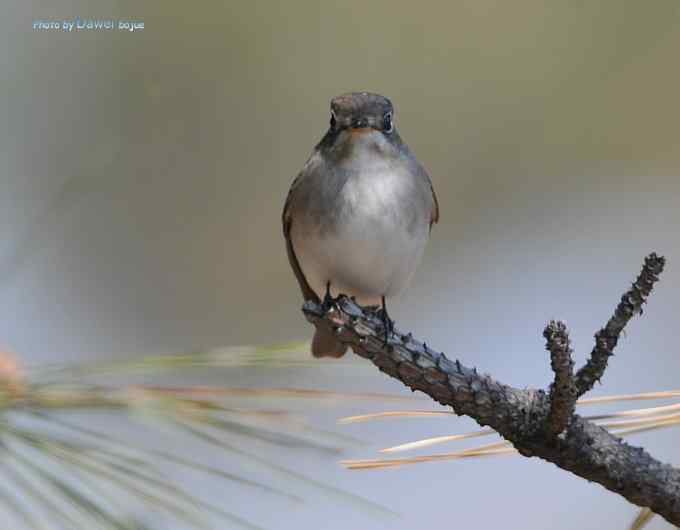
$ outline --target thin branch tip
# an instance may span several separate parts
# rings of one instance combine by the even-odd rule
[[[612,316],[604,327],[595,334],[595,345],[586,364],[579,369],[575,377],[579,397],[591,390],[596,383],[601,381],[608,364],[608,359],[614,355],[613,351],[618,343],[619,338],[625,331],[625,327],[634,315],[642,315],[642,307],[647,301],[664,268],[666,261],[665,257],[652,252],[645,258],[641,272],[631,286],[629,290],[624,293]]]
[[[549,390],[550,410],[546,420],[545,429],[549,436],[555,437],[565,430],[574,414],[577,397],[577,390],[573,373],[574,365],[571,346],[567,328],[565,322],[552,320],[546,327],[544,331],[544,336],[546,340],[546,348],[551,354],[551,366],[555,376]]]

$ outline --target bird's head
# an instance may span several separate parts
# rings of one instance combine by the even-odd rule
[[[394,127],[393,121],[394,111],[392,104],[389,99],[381,95],[367,92],[355,92],[340,95],[332,99],[330,105],[331,110],[330,129],[337,131],[347,131],[352,134],[360,134],[377,131],[387,134],[393,133]]]
[[[398,154],[401,141],[394,125],[394,109],[389,99],[381,95],[367,92],[354,92],[340,95],[332,99],[330,105],[331,114],[329,129],[318,147],[328,156],[332,156],[338,159],[353,160],[357,155],[378,152],[385,156],[393,156]]]

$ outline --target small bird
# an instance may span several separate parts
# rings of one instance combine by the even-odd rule
[[[399,135],[394,124],[394,108],[389,99],[381,95],[367,92],[353,92],[332,98],[329,128],[292,184],[285,203],[282,218],[283,229],[289,260],[305,300],[327,301],[340,294],[352,296],[363,306],[381,306],[386,336],[391,325],[387,312],[386,299],[399,294],[408,284],[421,258],[433,224],[439,220],[439,207],[429,176]],[[348,350],[333,334],[317,329],[312,342],[312,354],[316,357],[341,357]]]

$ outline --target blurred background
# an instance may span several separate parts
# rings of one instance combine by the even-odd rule
[[[680,68],[680,5],[676,0],[576,2],[461,0],[446,2],[165,2],[151,6],[129,1],[5,2],[0,29],[0,342],[30,364],[195,350],[220,346],[306,339],[313,332],[300,313],[301,298],[285,254],[279,217],[288,187],[328,125],[328,99],[344,91],[369,90],[388,95],[395,104],[397,128],[431,173],[442,216],[411,288],[391,308],[398,326],[507,383],[522,386],[547,386],[551,373],[541,333],[549,318],[567,320],[579,361],[651,250],[666,255],[670,264],[642,319],[633,321],[597,394],[677,388],[680,363],[677,341],[680,286]],[[271,458],[399,512],[399,518],[385,521],[312,492],[305,505],[288,506],[232,487],[226,491],[202,478],[193,487],[220,502],[239,505],[239,513],[266,528],[426,528],[444,523],[463,528],[625,528],[636,509],[617,496],[536,459],[507,458],[422,465],[383,471],[345,471],[334,459],[269,449]],[[256,388],[286,386],[408,394],[405,389],[368,366],[348,367],[328,361],[318,368],[226,371],[222,383]],[[395,408],[378,400],[309,411],[314,422],[379,447],[425,436],[470,430],[475,424],[462,418],[407,420],[336,426],[341,415]],[[77,17],[143,20],[143,31],[34,31],[34,19],[61,20]],[[632,439],[663,460],[680,464],[676,433],[643,434]],[[349,449],[345,457],[365,457],[371,450]],[[649,528],[669,527],[658,519]]]

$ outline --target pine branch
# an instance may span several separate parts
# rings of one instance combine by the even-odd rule
[[[480,425],[492,427],[526,457],[539,457],[622,496],[632,503],[649,508],[676,526],[680,526],[680,470],[658,461],[641,448],[629,445],[600,427],[574,413],[569,404],[572,392],[582,395],[592,387],[592,383],[602,377],[606,364],[625,326],[632,316],[639,312],[664,266],[665,258],[652,254],[646,258],[642,272],[633,286],[623,297],[613,317],[598,334],[598,342],[588,363],[573,376],[568,366],[570,358],[566,328],[548,341],[548,345],[561,348],[557,355],[556,381],[552,391],[513,388],[430,349],[427,345],[395,330],[385,342],[382,319],[374,311],[362,308],[349,298],[340,296],[328,311],[312,301],[304,304],[303,311],[310,323],[331,331],[357,354],[371,361],[382,371],[414,390],[420,390],[441,404],[451,406],[455,414],[473,417]],[[565,392],[555,387],[562,384],[572,389]]]

